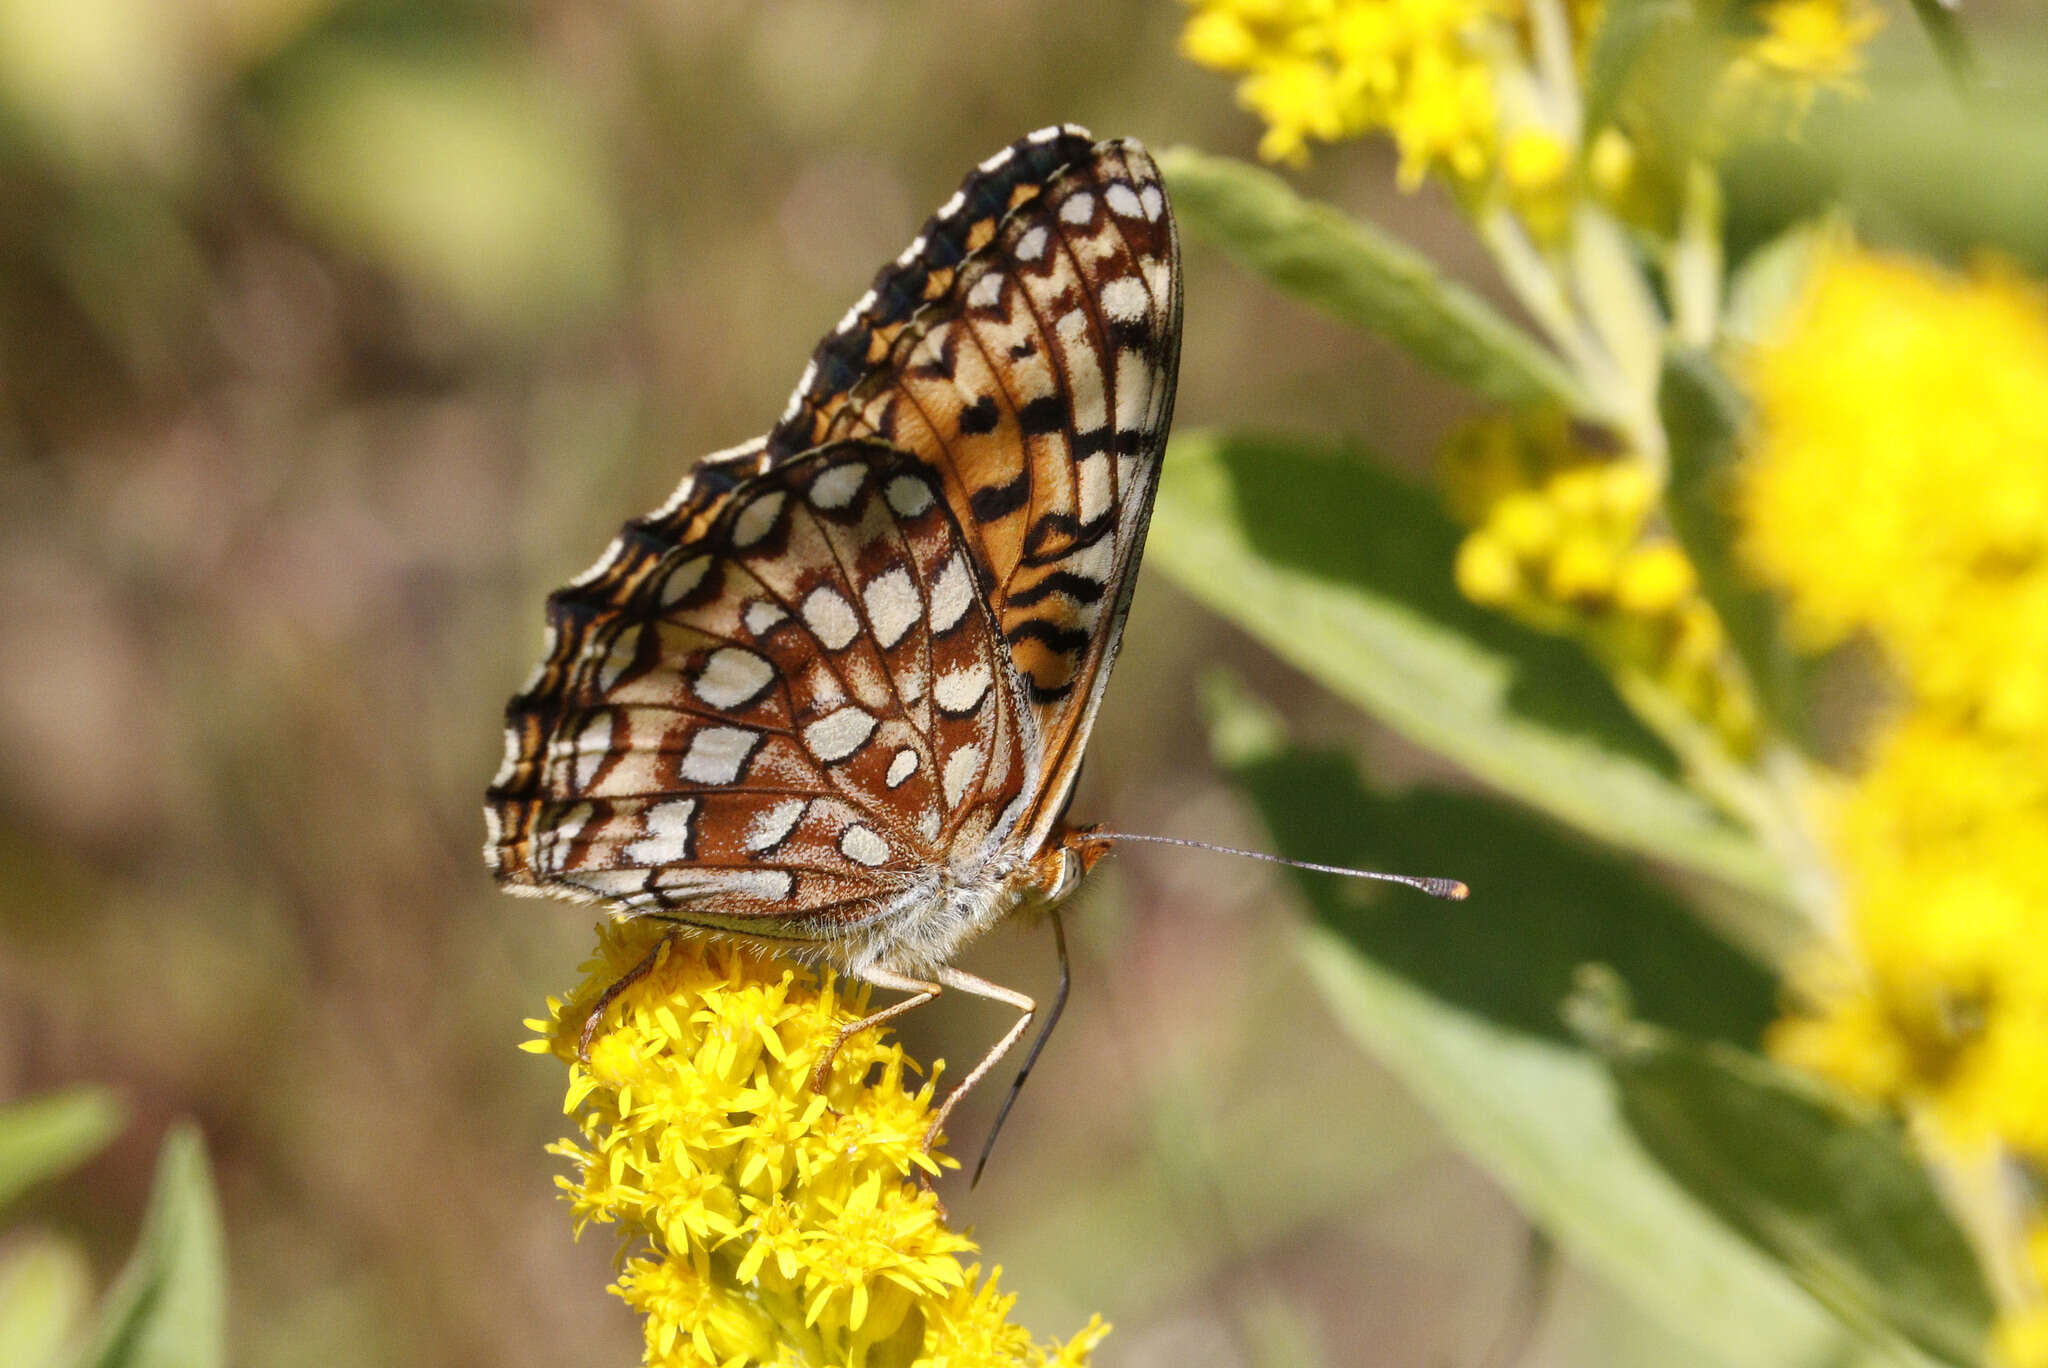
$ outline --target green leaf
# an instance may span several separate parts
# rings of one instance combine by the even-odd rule
[[[370,44],[324,43],[307,46],[272,87],[276,94],[265,121],[276,187],[294,211],[323,233],[412,284],[463,309],[477,326],[532,337],[589,315],[614,295],[621,276],[621,227],[616,206],[618,188],[588,118],[542,73],[515,59],[442,51],[404,56]]]
[[[1840,1368],[1877,1362],[1780,1267],[1726,1227],[1662,1172],[1619,1116],[1612,1085],[1598,1056],[1570,1042],[1558,1019],[1556,990],[1579,955],[1607,955],[1644,975],[1645,1008],[1731,1038],[1751,1038],[1768,1010],[1768,985],[1754,967],[1699,936],[1669,900],[1618,862],[1547,841],[1527,819],[1477,799],[1427,795],[1395,803],[1366,794],[1353,771],[1328,757],[1288,752],[1243,706],[1210,690],[1211,707],[1231,751],[1226,761],[1286,852],[1310,857],[1379,858],[1424,872],[1469,875],[1475,894],[1465,904],[1429,904],[1405,892],[1310,875],[1296,877],[1323,924],[1303,937],[1300,957],[1345,1030],[1432,1111],[1453,1141],[1500,1182],[1532,1222],[1698,1349],[1692,1361],[1741,1368]]]
[[[122,1110],[109,1092],[96,1088],[80,1088],[0,1108],[0,1206],[6,1206],[31,1186],[60,1174],[86,1161],[120,1131],[124,1121]]]
[[[1173,147],[1159,157],[1179,219],[1195,235],[1214,244],[1283,291],[1344,322],[1391,340],[1425,365],[1491,399],[1516,407],[1558,401],[1573,412],[1591,412],[1593,407],[1574,378],[1552,353],[1467,289],[1443,277],[1429,259],[1395,239],[1324,204],[1300,197],[1279,177],[1243,162]]]
[[[78,1360],[80,1368],[217,1368],[225,1363],[225,1259],[220,1217],[202,1141],[196,1127],[183,1122],[167,1135],[160,1155],[149,1206],[135,1252],[107,1296],[88,1349]]]
[[[76,1242],[42,1233],[15,1233],[0,1261],[0,1361],[23,1368],[47,1368],[60,1362],[60,1353],[78,1331],[90,1308],[93,1286],[91,1262]]]
[[[1911,4],[1922,29],[1958,90],[1966,94],[1974,94],[1977,89],[1979,66],[1969,40],[1956,18],[1961,0],[1911,0]]]
[[[1660,30],[1693,23],[1692,0],[1610,0],[1602,13],[1587,60],[1584,126],[1589,137],[1610,124],[1632,72]]]
[[[1656,1027],[1629,1023],[1597,1034],[1615,1078],[1624,1117],[1647,1151],[1696,1198],[1776,1260],[1844,1321],[1879,1343],[1899,1335],[1946,1363],[1980,1365],[1996,1308],[1971,1248],[1896,1125],[1883,1119],[1853,1114],[1810,1082],[1725,1043],[1696,1041]]]
[[[1803,735],[1806,725],[1793,659],[1785,644],[1777,600],[1745,578],[1735,560],[1734,547],[1738,526],[1733,507],[1733,483],[1745,400],[1708,357],[1697,353],[1673,353],[1667,357],[1658,394],[1660,416],[1669,441],[1672,481],[1665,504],[1674,529],[1757,692],[1764,710],[1790,734]]]
[[[1538,635],[1465,603],[1451,585],[1451,564],[1459,534],[1429,496],[1342,450],[1283,440],[1204,434],[1176,437],[1167,459],[1150,540],[1149,562],[1330,690],[1529,806],[1591,836],[1717,879],[1767,900],[1772,925],[1786,897],[1783,870],[1752,838],[1727,823],[1679,781],[1672,757],[1617,700],[1607,680],[1570,643]]]
[[[1327,878],[1311,878],[1313,904],[1323,921],[1386,970],[1456,1009],[1526,1035],[1574,1044],[1559,1012],[1581,965],[1598,960],[1617,967],[1637,989],[1645,1015],[1695,1034],[1747,1045],[1775,1015],[1775,980],[1761,967],[1703,928],[1685,905],[1625,859],[1563,839],[1554,826],[1487,796],[1430,791],[1385,798],[1364,787],[1352,758],[1339,752],[1283,748],[1270,739],[1217,747],[1233,781],[1264,817],[1278,852],[1296,859],[1459,878],[1474,890],[1466,904],[1433,906],[1398,888]],[[1204,688],[1205,710],[1227,734],[1239,731],[1250,707],[1212,683]]]
[[[1980,85],[1968,101],[1959,100],[1948,77],[1930,71],[1873,80],[1872,99],[1825,102],[1815,109],[1807,142],[1821,167],[1799,161],[1779,174],[1798,177],[1794,185],[1769,187],[1795,201],[1813,185],[1839,178],[1839,198],[1870,241],[1943,255],[1962,266],[1981,258],[1988,248],[2015,255],[2037,272],[2048,269],[2048,216],[2041,215],[2041,186],[2048,183],[2048,88],[2038,78]]]
[[[1831,241],[1845,240],[1846,227],[1832,216],[1800,221],[1748,250],[1731,275],[1720,328],[1725,338],[1744,345],[1761,344],[1778,335]]]

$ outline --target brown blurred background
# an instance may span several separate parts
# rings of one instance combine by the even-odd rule
[[[542,595],[593,559],[621,519],[659,503],[696,455],[759,432],[778,411],[811,345],[975,160],[1047,121],[1248,155],[1258,129],[1173,49],[1183,10],[1167,0],[786,1],[0,0],[0,1097],[81,1081],[113,1084],[134,1109],[124,1138],[85,1174],[37,1197],[16,1220],[80,1232],[109,1276],[132,1241],[158,1139],[180,1114],[203,1125],[225,1200],[238,1363],[543,1365],[634,1362],[638,1328],[604,1292],[613,1245],[601,1231],[573,1244],[542,1145],[562,1132],[560,1067],[516,1050],[545,994],[569,987],[591,936],[587,911],[503,899],[481,868],[480,791],[499,760],[498,712],[539,651]],[[1333,1028],[1287,953],[1296,910],[1257,866],[1144,848],[1110,861],[1075,908],[1077,1000],[978,1191],[947,1189],[1040,1335],[1068,1334],[1096,1309],[1119,1324],[1100,1361],[1122,1365],[1578,1363],[1685,1359],[1595,1282],[1543,1259],[1506,1203]],[[1394,357],[1279,301],[1197,246],[1190,248],[1180,422],[1344,431],[1412,464],[1454,413],[1454,399]],[[1200,670],[1225,661],[1311,734],[1374,751],[1364,725],[1147,575],[1075,815],[1130,829],[1263,844],[1203,762],[1192,698]],[[1383,149],[1327,154],[1307,184],[1468,268],[1473,249],[1442,204],[1396,195]],[[1001,1021],[965,1001],[913,1016],[905,1033],[926,1056],[976,1053]],[[971,966],[1035,992],[1051,985],[1050,939],[1007,931],[973,952]],[[969,1150],[986,1128],[993,1092],[957,1125]]]

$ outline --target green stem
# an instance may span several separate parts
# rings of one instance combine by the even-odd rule
[[[1670,747],[1681,763],[1689,786],[1754,835],[1787,872],[1790,918],[1784,903],[1771,913],[1754,909],[1728,914],[1732,931],[1781,970],[1788,966],[1793,953],[1809,945],[1817,934],[1828,933],[1836,902],[1825,864],[1811,839],[1798,796],[1805,783],[1803,763],[1788,749],[1774,745],[1752,766],[1730,753],[1715,734],[1648,673],[1627,662],[1608,661],[1608,669],[1624,702]]]
[[[1677,236],[1667,251],[1665,268],[1674,310],[1675,331],[1681,346],[1700,351],[1709,351],[1718,339],[1724,263],[1721,239],[1723,204],[1720,184],[1711,167],[1697,160],[1689,167]]]
[[[1528,8],[1536,70],[1557,127],[1569,144],[1577,145],[1583,137],[1583,105],[1579,95],[1579,79],[1573,47],[1569,17],[1559,0],[1531,0]]]
[[[1656,394],[1668,332],[1667,322],[1623,230],[1609,214],[1589,203],[1579,206],[1572,221],[1572,292],[1607,364],[1600,382],[1609,402],[1623,415],[1625,431],[1635,449],[1662,482],[1668,463],[1666,439],[1656,408]]]
[[[1611,362],[1602,354],[1598,342],[1578,314],[1568,291],[1548,258],[1532,242],[1513,213],[1500,205],[1476,211],[1475,222],[1508,288],[1580,379],[1596,411],[1580,416],[1622,422],[1628,409],[1613,402],[1619,389]]]

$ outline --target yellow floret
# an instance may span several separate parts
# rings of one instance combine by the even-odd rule
[[[646,1363],[727,1368],[740,1364],[912,1366],[1081,1364],[1104,1330],[1094,1321],[1066,1347],[1035,1347],[1028,1332],[1004,1319],[1010,1304],[963,1262],[976,1245],[948,1227],[921,1178],[943,1162],[923,1150],[935,1083],[909,1084],[915,1065],[878,1030],[857,1034],[837,1053],[824,1096],[811,1090],[812,1068],[865,1006],[864,993],[844,994],[830,978],[734,946],[663,938],[658,926],[606,924],[583,986],[536,1024],[548,1049],[570,1065],[569,1108],[580,1135],[550,1148],[573,1163],[574,1176],[561,1180],[580,1230],[591,1223],[615,1225],[629,1254],[613,1291],[644,1318]],[[613,1001],[584,1064],[577,1042],[594,1002],[659,946],[655,967]],[[960,1358],[953,1346],[974,1346],[978,1357]]]

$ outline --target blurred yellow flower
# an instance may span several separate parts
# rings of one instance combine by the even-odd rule
[[[1966,281],[1899,258],[1845,251],[1824,268],[1794,328],[1752,367],[1751,383],[1764,418],[1747,488],[1748,553],[1765,575],[1794,589],[1791,606],[1810,643],[1828,644],[1860,629],[1874,634],[1903,671],[1917,697],[1976,712],[1993,729],[2034,733],[2048,729],[2048,671],[2014,667],[2048,660],[2048,295],[2004,266],[1986,266]]]
[[[1501,610],[1540,630],[1578,638],[1609,668],[1644,676],[1739,755],[1753,746],[1757,719],[1749,688],[1685,553],[1653,519],[1658,494],[1647,464],[1576,431],[1562,411],[1554,408],[1480,419],[1451,433],[1440,454],[1447,503],[1473,529],[1460,546],[1453,569],[1459,591],[1476,604]]]
[[[1744,44],[1737,64],[1738,78],[1772,80],[1799,92],[1801,101],[1809,101],[1817,89],[1853,90],[1863,67],[1863,49],[1883,26],[1883,18],[1867,0],[1773,0],[1752,7],[1747,17],[1762,32]]]
[[[1796,622],[1815,645],[1863,634],[1897,667],[1905,693],[1836,807],[1829,831],[1846,901],[1845,945],[1800,970],[1801,1014],[1779,1024],[1771,1043],[1778,1055],[1863,1095],[1928,1118],[1941,1144],[1973,1163],[1988,1154],[2048,1165],[2048,826],[2048,295],[2000,265],[1960,278],[1911,260],[1842,248],[1832,253],[1783,336],[1758,351],[1747,368],[1758,419],[1742,493],[1748,559],[1787,592]],[[2048,1322],[2036,1277],[2030,1300],[2014,1307],[1999,1333],[2006,1363],[2048,1365]]]
[[[593,1223],[618,1225],[624,1261],[614,1292],[643,1317],[646,1364],[715,1368],[743,1365],[1056,1365],[1078,1368],[1108,1330],[1097,1318],[1063,1347],[1039,1348],[1006,1318],[1012,1301],[961,1259],[975,1252],[973,1240],[948,1228],[935,1198],[919,1181],[942,1163],[922,1150],[936,1080],[913,1089],[907,1079],[916,1066],[879,1029],[859,1033],[838,1052],[823,1096],[810,1088],[811,1072],[846,1024],[860,1018],[866,997],[778,960],[724,944],[663,939],[658,925],[608,923],[582,985],[567,1001],[553,1000],[528,1049],[555,1054],[571,1067],[566,1111],[576,1118],[581,1137],[551,1147],[576,1167],[562,1182],[580,1230]],[[653,971],[617,995],[583,1063],[578,1039],[594,1003],[661,944]]]
[[[1196,10],[1182,36],[1182,53],[1210,68],[1247,73],[1238,90],[1239,101],[1268,125],[1259,150],[1266,159],[1302,163],[1310,140],[1332,142],[1382,129],[1391,133],[1401,154],[1401,180],[1411,187],[1434,170],[1465,184],[1484,178],[1495,157],[1498,117],[1486,49],[1519,13],[1519,0],[1191,0]]]
[[[1579,182],[1577,106],[1582,68],[1606,7],[1600,0],[1187,0],[1193,11],[1181,37],[1182,53],[1203,67],[1242,74],[1237,99],[1267,125],[1259,150],[1265,159],[1301,164],[1312,142],[1333,142],[1385,131],[1400,153],[1399,181],[1408,189],[1437,174],[1463,195],[1501,195],[1541,240],[1562,235]],[[1752,6],[1701,6],[1695,25],[1665,25],[1687,49],[1680,61],[1710,57],[1715,126],[1781,132],[1824,89],[1853,90],[1865,47],[1882,22],[1869,0],[1769,0]],[[1628,143],[1592,143],[1605,159],[1595,179],[1611,197],[1620,191],[1616,152]],[[1647,54],[1644,79],[1653,88],[1668,54]]]

